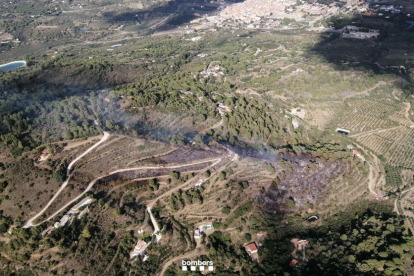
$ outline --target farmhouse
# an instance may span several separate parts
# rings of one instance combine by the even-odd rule
[[[194,237],[195,239],[199,239],[201,236],[199,228],[198,230],[197,228],[194,232]]]
[[[255,242],[253,242],[245,246],[246,252],[250,255],[258,252],[257,246],[256,246]]]
[[[295,238],[291,240],[291,242],[295,247],[297,249],[302,250],[309,242],[306,240],[300,240],[296,238]]]
[[[144,251],[148,245],[149,244],[142,240],[138,240],[138,241],[135,247],[134,246],[134,250],[130,253],[130,257],[131,259],[139,255],[141,255],[145,252]]]
[[[200,187],[204,182],[204,179],[200,179],[195,185],[196,187]]]
[[[355,156],[359,158],[363,161],[365,162],[365,158],[359,151],[355,150],[353,150],[352,155],[354,158]]]
[[[50,155],[50,153],[46,150],[42,151],[42,152],[38,159],[38,162],[43,162],[47,160]]]

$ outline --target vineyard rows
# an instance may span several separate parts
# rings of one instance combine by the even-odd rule
[[[414,169],[414,131],[412,128],[407,135],[397,144],[395,148],[392,148],[391,155],[389,162],[392,166],[407,168]]]
[[[367,114],[374,117],[382,117],[390,115],[395,112],[395,106],[390,105],[375,101],[366,99],[356,99],[354,100],[348,100],[347,102],[347,106],[346,110],[350,110],[354,112],[354,113]]]
[[[402,111],[399,111],[390,116],[390,119],[397,122],[402,125],[409,127],[413,125],[413,124],[410,120],[405,117],[405,110],[400,110]]]
[[[398,139],[403,136],[408,134],[409,130],[407,127],[403,126],[398,126],[398,127],[388,130],[380,131],[376,132],[377,135],[383,138],[394,141]]]
[[[390,128],[397,125],[395,122],[388,120],[381,119],[370,114],[369,112],[361,114],[348,112],[339,122],[341,124],[338,126],[355,131],[360,132],[378,129]],[[364,114],[369,114],[371,115],[362,115]]]
[[[359,142],[364,146],[368,148],[378,155],[385,155],[392,143],[392,142],[381,137],[373,133],[374,134],[369,134],[357,137],[357,141]]]

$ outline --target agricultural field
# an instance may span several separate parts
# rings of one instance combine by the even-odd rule
[[[390,156],[390,164],[394,166],[405,168],[407,169],[408,168],[412,169],[414,165],[414,159],[413,161],[414,153],[414,130],[410,130],[407,135],[406,135],[400,139],[396,145],[392,148],[392,153]]]

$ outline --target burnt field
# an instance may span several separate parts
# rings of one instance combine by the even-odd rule
[[[333,179],[341,177],[351,171],[351,167],[349,163],[345,163],[340,161],[330,162],[306,162],[302,161],[297,163],[290,162],[285,164],[285,168],[280,172],[268,188],[265,193],[257,196],[255,200],[264,211],[271,212],[280,211],[289,213],[295,211],[296,209],[305,210],[319,202],[323,202],[330,191],[329,187]]]

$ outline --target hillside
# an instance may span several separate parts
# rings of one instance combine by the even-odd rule
[[[75,1],[47,2],[3,3],[0,20],[0,52],[5,61],[26,60],[26,66],[0,73],[0,275],[267,275],[409,275],[413,274],[412,253],[414,226],[413,204],[414,134],[412,25],[410,18],[412,3],[404,1],[394,6],[356,1],[338,2],[210,1],[99,1],[83,3]],[[182,261],[198,261],[214,264],[205,267],[205,272],[183,271]]]

